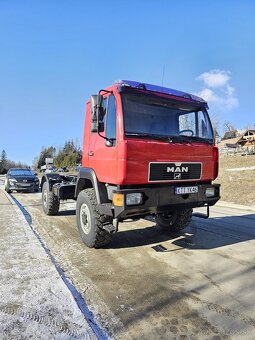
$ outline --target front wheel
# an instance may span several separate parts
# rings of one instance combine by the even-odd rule
[[[80,236],[82,240],[88,247],[93,248],[99,248],[108,244],[111,240],[111,236],[103,227],[108,224],[112,224],[112,217],[102,214],[100,214],[94,190],[93,188],[89,188],[80,192],[77,199],[76,212],[76,216],[77,226]]]
[[[193,209],[184,209],[180,210],[156,215],[156,222],[159,227],[163,230],[165,231],[174,232],[179,231],[187,227],[191,221]]]

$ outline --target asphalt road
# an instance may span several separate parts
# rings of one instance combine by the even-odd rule
[[[135,222],[122,223],[111,244],[104,249],[88,249],[81,241],[76,228],[75,217],[75,205],[72,201],[62,204],[58,216],[48,217],[42,212],[41,193],[14,193],[13,196],[22,204],[29,214],[30,220],[60,265],[82,295],[99,323],[109,335],[115,338],[130,339],[255,339],[255,293],[254,289],[255,275],[254,265],[255,251],[255,211],[218,206],[211,208],[211,218],[207,220],[193,218],[190,226],[179,235],[163,233],[156,227],[154,221],[142,220]]]

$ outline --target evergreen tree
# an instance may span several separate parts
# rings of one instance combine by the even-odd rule
[[[6,150],[2,150],[1,154],[0,163],[0,172],[1,174],[5,174],[7,171],[7,155],[5,151]]]
[[[42,149],[38,160],[37,167],[39,170],[41,167],[41,166],[45,165],[45,159],[48,158],[54,158],[55,152],[56,151],[55,147],[51,147],[53,146],[47,148],[43,147]]]

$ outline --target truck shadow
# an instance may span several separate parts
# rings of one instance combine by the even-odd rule
[[[206,220],[194,217],[193,216],[192,221],[186,229],[178,233],[169,233],[161,230],[155,225],[143,228],[121,231],[121,224],[120,226],[120,230],[114,237],[112,242],[106,248],[116,249],[121,248],[125,248],[152,245],[154,250],[164,252],[170,252],[185,249],[212,249],[247,241],[255,239],[255,214],[248,214],[250,215],[236,216],[231,216],[212,218]],[[158,243],[165,243],[163,244],[157,244]]]
[[[75,209],[71,209],[69,210],[60,210],[56,216],[74,216],[76,215],[76,211]]]

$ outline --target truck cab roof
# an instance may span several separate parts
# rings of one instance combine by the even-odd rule
[[[129,80],[117,80],[114,85],[111,86],[105,89],[108,91],[127,92],[133,91],[142,94],[155,95],[163,97],[167,99],[171,99],[188,102],[192,103],[198,106],[203,106],[208,108],[207,102],[202,99],[202,98],[192,94],[169,88],[161,86]]]

